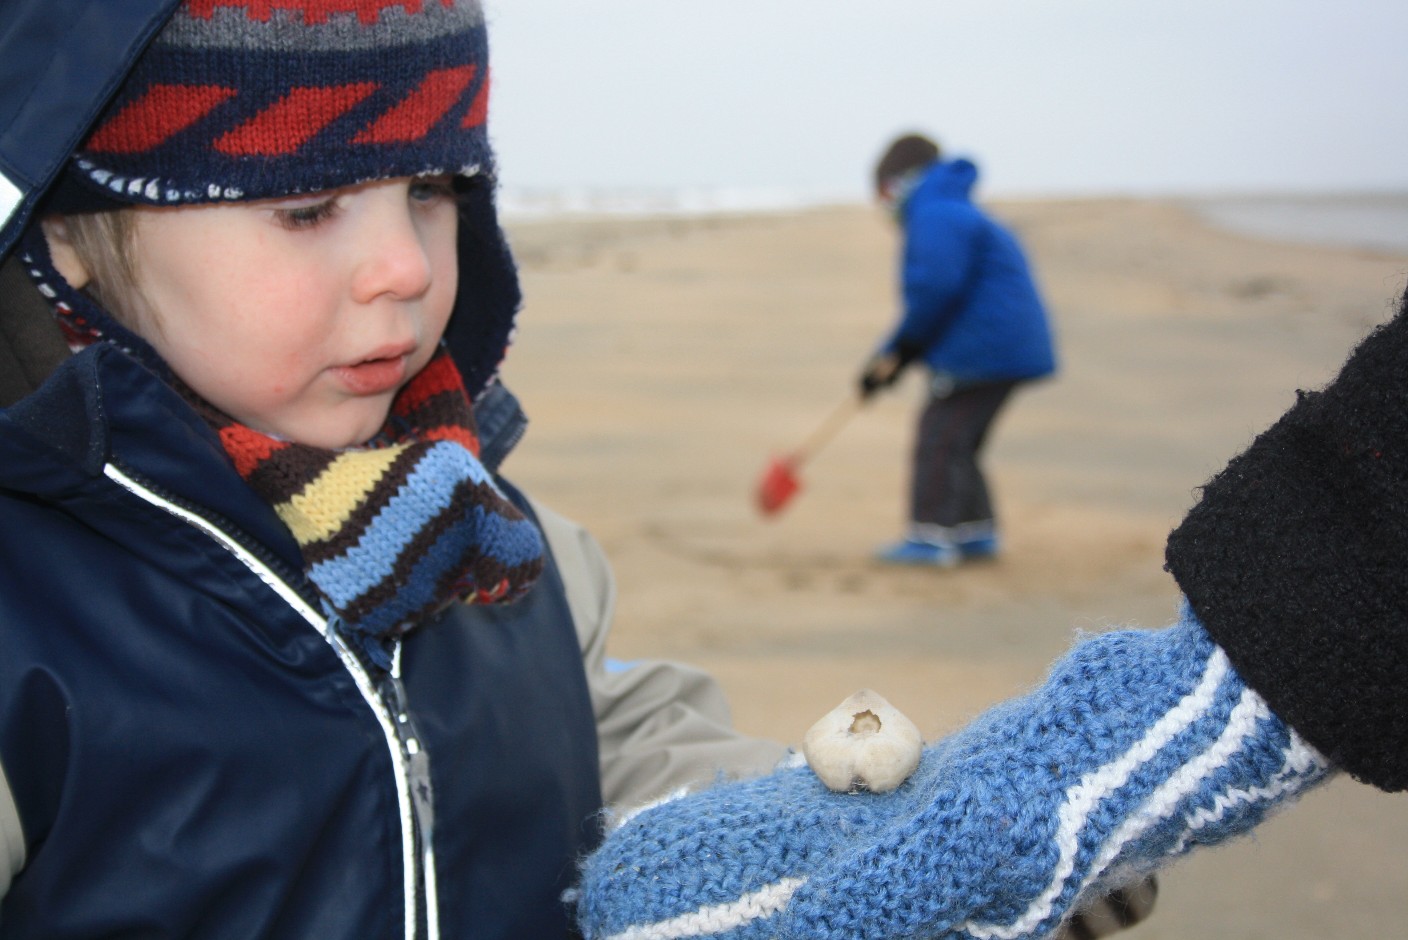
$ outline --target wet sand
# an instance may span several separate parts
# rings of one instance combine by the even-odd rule
[[[504,375],[529,410],[533,427],[505,470],[518,484],[593,530],[614,562],[620,591],[612,650],[619,658],[678,657],[713,671],[728,691],[741,729],[794,743],[815,718],[857,687],[876,687],[934,737],[956,727],[982,708],[1032,685],[1079,631],[1169,622],[1178,598],[1162,564],[1163,541],[1204,481],[1292,403],[1295,389],[1326,382],[1360,336],[1387,317],[1408,276],[1408,255],[1261,240],[1212,229],[1180,204],[1133,200],[995,202],[1027,246],[1052,309],[1063,364],[1059,377],[1021,390],[998,421],[986,458],[1007,548],[999,561],[950,571],[892,569],[870,562],[872,549],[901,532],[909,439],[921,391],[917,374],[858,413],[802,470],[803,491],[774,519],[757,514],[752,496],[770,458],[797,446],[852,394],[860,362],[892,319],[895,236],[887,218],[866,207],[847,207],[768,215],[515,222],[509,227],[524,279],[525,307]],[[1130,938],[1300,938],[1403,936],[1408,878],[1408,803],[1339,779],[1239,844],[1192,858],[1166,874],[1158,913]]]

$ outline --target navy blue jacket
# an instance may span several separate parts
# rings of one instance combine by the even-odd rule
[[[1051,374],[1056,366],[1049,322],[1026,260],[1014,236],[973,204],[970,193],[978,175],[975,165],[965,159],[933,163],[904,201],[900,209],[904,240],[901,273],[904,314],[883,348],[892,351],[903,345],[919,350],[922,361],[959,384],[1032,379]]]
[[[455,607],[404,640],[399,678],[375,673],[329,642],[291,535],[237,475],[209,430],[178,396],[125,353],[100,345],[67,360],[41,389],[0,414],[0,753],[23,823],[29,859],[0,907],[2,937],[406,938],[432,909],[443,937],[553,937],[569,932],[559,893],[573,881],[573,860],[593,843],[599,798],[596,735],[578,641],[553,567],[521,603],[501,608]],[[433,795],[433,821],[410,808],[427,784]],[[510,435],[515,422],[486,417]]]

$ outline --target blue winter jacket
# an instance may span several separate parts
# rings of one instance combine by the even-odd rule
[[[883,348],[891,352],[904,345],[916,350],[931,369],[961,385],[993,381],[1033,379],[1051,374],[1057,368],[1047,315],[1021,248],[1013,235],[972,203],[970,194],[977,177],[976,165],[965,159],[934,163],[908,195],[900,209],[903,238],[901,274],[904,314]]]
[[[289,532],[235,472],[216,439],[180,397],[123,352],[100,345],[67,360],[41,389],[0,414],[0,756],[23,824],[28,860],[0,906],[0,937],[288,938],[567,937],[561,893],[573,881],[573,860],[594,842],[599,803],[596,731],[577,637],[553,566],[523,601],[506,607],[455,607],[405,637],[396,676],[376,672],[331,638]],[[512,436],[516,422],[486,418]]]

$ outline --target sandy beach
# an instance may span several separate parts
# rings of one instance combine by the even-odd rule
[[[1059,377],[1020,391],[995,428],[987,459],[1007,549],[998,562],[951,571],[891,569],[869,561],[872,550],[901,531],[912,421],[921,391],[915,375],[855,415],[802,471],[804,488],[775,519],[758,515],[752,497],[769,458],[793,449],[852,394],[860,361],[893,318],[895,233],[883,214],[862,206],[754,215],[512,222],[509,229],[523,277],[526,304],[503,376],[526,404],[533,426],[505,472],[539,498],[590,527],[613,560],[620,591],[612,650],[618,658],[677,657],[709,669],[724,684],[743,730],[791,742],[843,696],[865,685],[881,691],[935,738],[986,706],[1034,684],[1079,631],[1168,623],[1178,602],[1174,583],[1162,569],[1163,540],[1194,499],[1194,489],[1292,403],[1295,389],[1326,382],[1360,336],[1387,316],[1408,275],[1408,255],[1261,240],[1211,228],[1182,204],[1114,199],[993,203],[1026,244],[1052,310],[1062,357]],[[1158,912],[1131,939],[1403,937],[1408,916],[1408,817],[1403,800],[1339,779],[1241,843],[1187,860],[1165,876]]]

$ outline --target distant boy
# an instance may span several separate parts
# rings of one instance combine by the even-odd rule
[[[927,402],[920,414],[912,458],[909,528],[903,539],[880,550],[877,558],[885,562],[950,567],[966,560],[995,557],[1000,547],[995,510],[979,458],[992,423],[1017,385],[1052,374],[1056,366],[1047,314],[1020,246],[1013,235],[973,204],[970,193],[978,175],[975,165],[967,159],[944,160],[936,143],[914,133],[895,139],[875,167],[875,196],[893,212],[903,234],[901,269],[902,318],[863,369],[859,387],[864,398],[893,383],[911,362],[922,361],[931,370]]]

